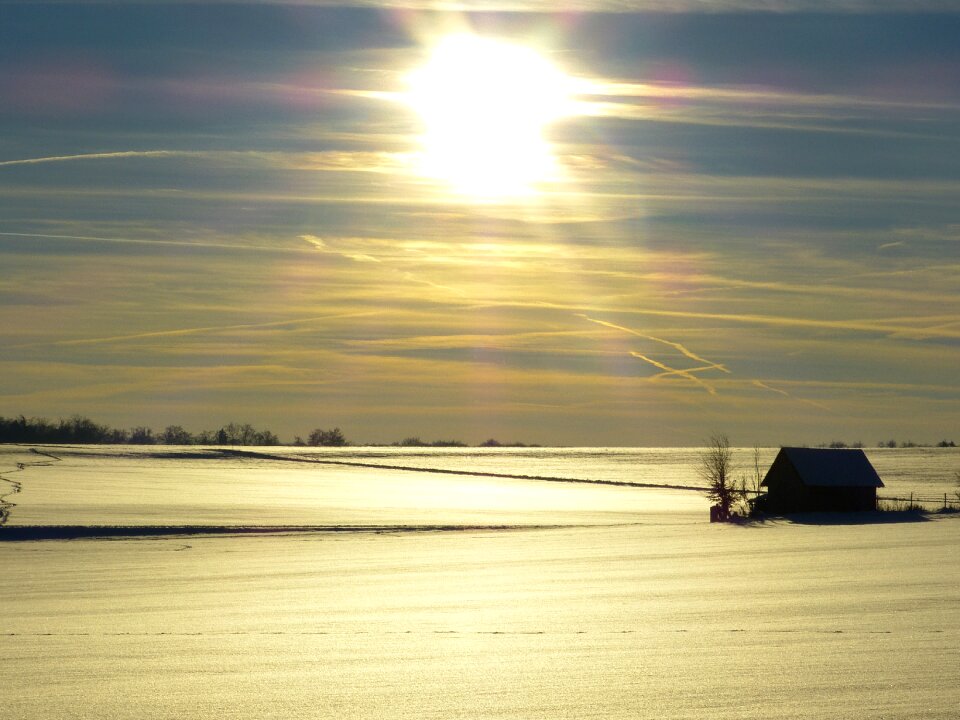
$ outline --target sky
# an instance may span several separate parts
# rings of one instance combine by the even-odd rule
[[[354,442],[392,442],[406,437],[600,446],[696,445],[720,431],[740,446],[960,439],[960,7],[955,2],[890,0],[580,0],[554,12],[555,2],[397,3],[0,3],[0,415],[66,417],[78,412],[114,426],[180,424],[193,431],[244,421],[289,438],[336,425]]]

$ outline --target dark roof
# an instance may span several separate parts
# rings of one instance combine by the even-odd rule
[[[795,448],[783,447],[780,451],[777,460],[782,456],[792,464],[804,485],[816,487],[884,487],[883,483],[861,449],[827,449]],[[762,484],[767,484],[766,477]]]

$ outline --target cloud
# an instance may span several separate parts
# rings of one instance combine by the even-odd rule
[[[777,384],[793,388],[801,388],[823,390],[831,392],[849,392],[855,394],[875,391],[897,393],[904,392],[914,394],[935,394],[948,400],[960,394],[960,389],[955,385],[946,385],[939,383],[906,382],[859,380],[837,380],[780,378],[776,380]]]
[[[161,238],[137,238],[26,232],[14,232],[0,231],[0,237],[27,238],[44,239],[82,243],[103,243],[111,245],[127,245],[143,247],[157,246],[190,249],[205,249],[244,252],[259,252],[273,254],[293,253],[302,254],[303,249],[271,245],[246,243],[239,239],[235,242],[202,240],[172,240]]]
[[[713,320],[750,325],[757,325],[786,328],[828,329],[861,333],[874,333],[884,335],[909,337],[918,333],[924,338],[960,339],[960,328],[954,329],[948,325],[932,328],[916,328],[880,320],[838,320],[753,314],[720,313],[646,308],[623,308],[616,311],[620,313],[659,317],[705,320]],[[549,303],[545,303],[540,305],[561,309],[576,310],[576,306]]]
[[[299,237],[309,243],[322,252],[335,254],[359,262],[363,262],[380,263],[381,261],[375,257],[367,254],[346,252],[337,250],[332,248],[320,238],[313,235],[305,234]]]
[[[791,106],[796,108],[843,110],[843,115],[833,112],[815,116],[849,119],[850,110],[858,110],[865,114],[882,110],[935,110],[958,111],[960,107],[955,103],[943,103],[896,101],[885,98],[876,98],[867,96],[808,93],[749,85],[745,86],[712,86],[681,83],[663,83],[603,80],[587,80],[581,85],[584,96],[601,96],[619,98],[645,98],[653,100],[695,100],[726,104],[741,107],[745,104],[752,106]]]
[[[664,13],[706,13],[710,14],[752,12],[777,13],[840,13],[863,14],[902,12],[955,13],[959,11],[954,0],[571,0],[563,4],[563,12],[630,13],[641,12]],[[515,12],[552,13],[558,11],[554,0],[459,0],[439,3],[435,0],[248,0],[248,4],[260,5],[373,8],[463,12]],[[173,0],[132,0],[138,5],[175,5],[192,4],[225,5],[234,4],[234,0]],[[118,0],[53,0],[51,4],[113,5]],[[7,4],[13,0],[3,0],[0,5]]]
[[[191,150],[158,149],[154,150],[136,150],[35,157],[0,161],[0,167],[8,167],[68,162],[153,158],[157,159],[174,158],[187,158],[211,161],[242,161],[283,169],[346,172],[396,172],[409,167],[411,154],[381,151],[311,151],[305,152],[214,150],[197,151]]]
[[[275,162],[277,166],[297,170],[343,172],[367,172],[386,173],[409,172],[413,164],[413,154],[401,152],[371,151],[326,151],[320,152],[286,153],[272,153],[276,158]]]
[[[873,288],[860,285],[851,286],[842,284],[846,278],[842,276],[834,276],[826,283],[804,285],[796,282],[760,281],[753,281],[734,278],[726,278],[710,275],[704,275],[692,278],[677,277],[671,281],[678,284],[686,282],[696,283],[697,288],[738,289],[757,291],[759,295],[780,294],[802,296],[809,298],[816,297],[855,300],[897,301],[919,303],[949,303],[955,301],[957,297],[948,292],[938,293],[915,289],[902,290],[890,287],[879,287]],[[894,247],[899,247],[898,243],[890,243]]]
[[[578,103],[582,114],[589,116],[721,127],[738,127],[777,130],[920,139],[943,139],[933,120],[953,122],[960,111],[958,103],[913,102],[847,94],[811,93],[756,86],[712,86],[681,83],[636,82],[608,79],[582,79]],[[918,115],[924,116],[924,125],[904,124],[905,120]]]
[[[582,339],[588,336],[585,332],[573,330],[548,331],[506,332],[480,334],[463,334],[453,333],[441,335],[417,335],[392,338],[380,338],[345,341],[348,346],[376,348],[395,350],[420,350],[492,348],[502,350],[522,351],[527,350],[535,352],[544,351],[543,341],[562,339]],[[552,344],[548,349],[551,354],[586,353],[584,349],[566,349]]]
[[[98,337],[19,344],[10,347],[23,348],[41,346],[73,346],[106,344],[139,340],[192,335],[209,335],[242,330],[286,327],[327,321],[376,315],[377,311],[357,311],[359,312],[341,313],[259,323],[249,323],[192,327]]]

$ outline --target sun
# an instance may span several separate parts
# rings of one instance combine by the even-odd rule
[[[423,174],[444,181],[456,192],[478,198],[507,198],[532,194],[540,183],[557,179],[559,170],[550,145],[543,135],[547,125],[571,113],[571,79],[531,48],[470,34],[446,36],[434,49],[427,63],[408,76],[407,101],[420,116],[423,126],[420,170]]]

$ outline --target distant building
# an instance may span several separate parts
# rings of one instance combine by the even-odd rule
[[[761,484],[767,488],[767,495],[758,499],[758,509],[777,514],[825,511],[865,511],[876,510],[876,489],[885,486],[861,449],[818,449],[785,447],[780,450]]]

